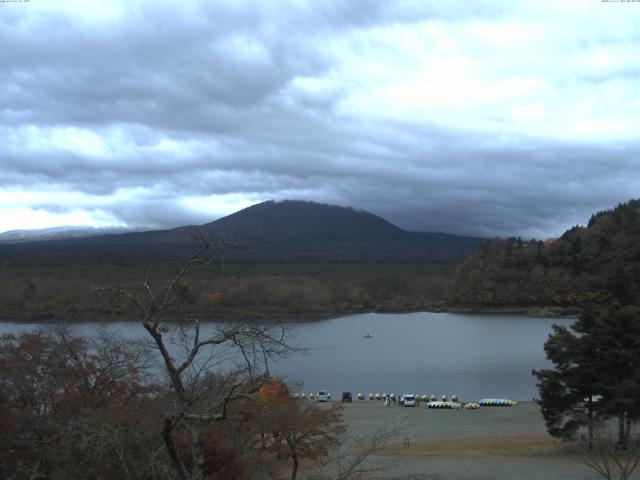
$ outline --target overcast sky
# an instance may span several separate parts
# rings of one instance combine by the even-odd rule
[[[640,4],[589,0],[448,2],[372,0],[192,1],[0,0],[0,230],[68,225],[121,226],[156,228],[207,222],[266,199],[305,199],[366,209],[408,229],[492,236],[518,235],[540,238],[557,235],[573,224],[584,224],[591,213],[640,195]]]

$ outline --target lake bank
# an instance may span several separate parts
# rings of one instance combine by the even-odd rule
[[[291,311],[261,309],[257,310],[249,309],[245,311],[239,310],[220,310],[214,315],[199,317],[202,322],[246,322],[272,324],[285,323],[303,323],[327,320],[354,315],[375,313],[380,314],[448,313],[459,314],[495,314],[500,315],[505,314],[522,315],[534,318],[567,319],[576,318],[580,310],[576,307],[559,307],[555,306],[539,307],[516,306],[494,307],[482,307],[432,305],[414,309],[406,308],[388,308],[380,306],[373,308],[348,308],[327,310]],[[82,312],[82,317],[74,311],[64,313],[42,312],[30,312],[23,310],[3,311],[0,323],[76,323],[95,322],[116,323],[124,321],[142,321],[143,317],[137,317],[129,313],[125,316],[119,314],[100,312]],[[186,316],[187,312],[182,315],[174,315],[174,318]]]
[[[579,307],[538,306],[533,307],[529,306],[515,306],[493,307],[483,307],[485,306],[469,307],[451,306],[449,307],[444,307],[441,311],[453,313],[480,314],[517,314],[537,318],[553,318],[566,319],[575,318],[581,312]]]
[[[193,311],[202,321],[255,321],[263,323],[319,321],[347,315],[373,313],[457,312],[462,313],[507,313],[546,317],[559,317],[577,312],[575,307],[536,304],[493,305],[489,303],[474,303],[470,296],[451,297],[448,293],[457,264],[372,264],[326,263],[293,264],[227,264],[223,270],[196,267],[175,292],[177,297],[166,318],[188,318]],[[176,271],[176,265],[118,265],[106,264],[79,266],[5,266],[0,271],[0,310],[5,320],[20,322],[99,321],[140,320],[141,310],[123,297],[115,298],[107,288],[118,287],[147,299],[140,282],[147,278],[156,296],[166,288]]]
[[[383,425],[406,425],[401,434],[373,457],[371,465],[384,468],[384,475],[388,477],[418,474],[430,474],[441,480],[549,480],[590,480],[600,478],[581,463],[577,445],[556,440],[548,435],[538,406],[531,402],[523,402],[514,407],[483,407],[477,410],[437,410],[424,408],[384,407],[382,402],[364,400],[345,405],[344,418],[349,432],[365,436],[370,435]],[[409,448],[404,446],[404,437],[409,437]]]

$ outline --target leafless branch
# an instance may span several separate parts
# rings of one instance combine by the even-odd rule
[[[312,478],[316,480],[375,480],[385,478],[386,467],[378,465],[367,465],[368,461],[371,457],[385,448],[389,442],[406,431],[406,423],[384,425],[368,436],[359,436],[347,438],[343,441],[344,448],[335,452],[318,465],[317,472]],[[332,471],[331,476],[326,475],[326,471]]]
[[[631,477],[640,464],[640,438],[636,438],[629,441],[629,444],[623,447],[618,444],[616,436],[601,431],[596,436],[592,445],[582,445],[580,451],[581,458],[583,463],[602,477],[607,480],[619,479],[620,480],[627,480]]]
[[[196,475],[193,470],[202,467],[201,436],[203,426],[208,423],[232,419],[230,404],[239,399],[247,399],[261,388],[264,379],[261,375],[269,372],[269,362],[302,350],[296,346],[292,346],[290,333],[286,327],[267,327],[248,324],[221,325],[211,334],[204,335],[198,318],[194,314],[187,323],[179,324],[180,337],[178,341],[173,340],[168,326],[163,323],[170,307],[177,298],[176,290],[190,270],[196,265],[209,264],[214,260],[212,253],[215,248],[227,246],[228,242],[202,242],[202,246],[186,260],[161,294],[154,292],[147,275],[142,283],[143,293],[135,294],[121,287],[104,289],[116,297],[121,296],[139,309],[144,316],[142,325],[153,341],[153,347],[159,351],[170,385],[175,407],[166,412],[162,432],[162,436],[169,456],[179,477],[201,478],[202,471]],[[193,460],[189,467],[181,457],[174,442],[174,433],[178,425],[186,429],[193,438],[194,444]],[[222,359],[228,348],[233,348],[244,360],[244,365],[240,364],[225,377],[219,370],[222,364],[212,373],[213,362]],[[182,355],[175,356],[175,346],[183,348]]]

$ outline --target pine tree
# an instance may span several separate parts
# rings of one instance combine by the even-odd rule
[[[585,309],[578,320],[569,329],[556,325],[545,345],[546,357],[554,363],[554,368],[532,372],[538,377],[539,401],[548,432],[553,436],[564,439],[573,438],[581,428],[587,427],[590,445],[593,440],[593,431],[597,422],[610,418],[617,418],[619,425],[618,443],[623,447],[628,443],[632,424],[640,419],[640,308],[630,305],[622,305],[615,300],[607,304]]]
[[[629,443],[631,424],[640,420],[640,308],[630,305],[622,306],[616,302],[606,307],[585,313],[583,322],[589,321],[591,325],[589,335],[597,339],[598,351],[598,368],[600,372],[599,390],[602,394],[603,413],[608,417],[618,417],[618,445],[625,446]]]
[[[540,398],[539,402],[548,432],[555,437],[565,439],[573,438],[581,428],[588,427],[589,443],[593,442],[593,430],[600,413],[595,399],[599,396],[599,378],[596,357],[597,350],[590,336],[580,336],[563,326],[554,325],[554,331],[545,344],[546,357],[553,362],[555,368],[536,371],[532,372],[538,379]],[[576,330],[576,323],[571,328]]]

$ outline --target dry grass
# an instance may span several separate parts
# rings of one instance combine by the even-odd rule
[[[577,448],[574,444],[560,441],[552,438],[547,435],[512,435],[442,438],[442,439],[411,442],[410,447],[405,448],[402,441],[389,446],[377,455],[389,457],[420,457],[469,459],[492,458],[522,458],[555,456],[572,457],[576,455]]]

